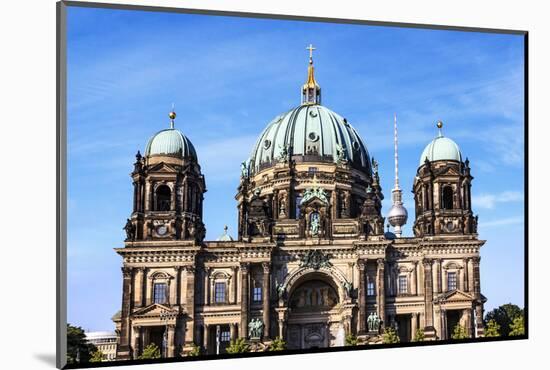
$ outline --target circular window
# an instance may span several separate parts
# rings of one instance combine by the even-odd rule
[[[310,116],[313,117],[317,117],[318,114],[314,110],[310,110],[309,113]]]
[[[358,142],[356,141],[355,140],[352,144],[353,149],[357,151],[358,149],[359,151],[360,146]]]
[[[318,134],[314,132],[310,132],[308,135],[309,140],[314,142],[318,140],[319,138]]]
[[[266,139],[263,144],[264,148],[267,149],[271,146],[271,141],[267,139]]]

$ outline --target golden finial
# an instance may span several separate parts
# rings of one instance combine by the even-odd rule
[[[438,120],[436,125],[438,129],[438,137],[443,137],[442,131],[443,123],[441,120]]]
[[[170,128],[174,129],[174,121],[176,117],[176,112],[174,110],[174,103],[172,103],[172,109],[170,113],[169,112],[170,124]]]
[[[443,126],[443,122],[440,120],[438,120],[437,123],[437,128],[441,129]]]

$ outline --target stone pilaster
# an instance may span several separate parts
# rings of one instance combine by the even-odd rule
[[[209,339],[210,329],[210,325],[206,324],[204,324],[204,339],[203,346],[206,353],[209,354],[209,345],[210,337]]]
[[[378,290],[376,300],[377,304],[378,316],[382,322],[382,326],[386,326],[385,317],[385,288],[384,284],[385,280],[385,264],[384,259],[377,259],[377,288]]]
[[[359,285],[358,289],[359,299],[359,318],[358,316],[359,332],[363,334],[366,330],[366,299],[365,278],[366,262],[360,259],[357,264],[359,272]]]
[[[185,345],[192,345],[194,342],[194,329],[195,307],[195,303],[194,299],[195,295],[195,268],[190,265],[183,267],[185,268],[186,284],[185,310],[187,315],[186,329],[185,336]]]
[[[262,263],[263,271],[262,289],[263,297],[262,295],[263,301],[263,314],[264,334],[264,338],[270,338],[270,264],[271,263],[267,262]]]
[[[175,355],[175,325],[171,324],[172,325],[167,325],[167,357],[174,357]]]
[[[134,333],[134,338],[132,348],[132,358],[134,359],[138,359],[140,352],[141,331],[141,327],[139,326],[135,326],[133,327]]]
[[[144,268],[137,268],[135,269],[133,289],[134,291],[134,307],[141,307],[143,304],[143,297],[144,275]]]
[[[122,268],[123,278],[121,319],[120,340],[117,352],[117,358],[123,360],[129,360],[131,356],[130,341],[130,320],[129,316],[132,308],[132,282],[133,268],[124,266]]]
[[[241,271],[241,318],[240,331],[239,336],[242,338],[246,338],[248,333],[248,322],[249,300],[249,263],[243,263],[240,265]]]
[[[425,326],[424,330],[427,339],[431,339],[435,336],[433,310],[433,300],[432,263],[432,259],[423,259],[424,275],[424,284],[425,310],[424,314],[425,320]]]
[[[237,338],[237,324],[235,323],[230,323],[230,337],[231,341],[235,341]]]

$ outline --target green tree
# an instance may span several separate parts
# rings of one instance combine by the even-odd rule
[[[500,325],[493,319],[492,319],[487,322],[484,334],[485,337],[499,337],[500,335]]]
[[[149,345],[144,348],[142,354],[137,358],[140,359],[157,359],[161,357],[161,353],[159,347],[154,343],[150,343]]]
[[[77,327],[67,324],[67,363],[70,364],[85,363],[89,362],[92,354],[97,351],[97,348],[86,340],[85,332],[81,327]]]
[[[102,362],[103,360],[104,355],[102,351],[98,350],[94,352],[93,352],[90,359],[90,362]]]
[[[418,328],[415,333],[413,340],[415,342],[421,342],[425,340],[425,334],[423,330],[419,328]]]
[[[383,336],[383,343],[389,344],[394,343],[399,343],[400,341],[399,337],[395,329],[391,327],[387,327],[384,331]]]
[[[246,342],[244,338],[239,338],[234,341],[231,341],[229,346],[227,348],[227,353],[233,354],[238,353],[245,353],[250,351],[249,345]]]
[[[519,316],[515,318],[510,326],[510,329],[509,336],[516,336],[525,335],[524,319],[523,316]]]
[[[286,349],[286,342],[282,339],[280,337],[276,337],[269,346],[267,350],[270,351],[281,351]]]
[[[486,314],[484,321],[486,326],[490,320],[494,320],[500,327],[500,334],[503,336],[508,336],[511,330],[511,325],[516,317],[520,317],[523,318],[524,314],[522,309],[516,305],[510,303],[499,306]]]
[[[356,336],[352,334],[347,334],[345,338],[345,345],[348,346],[355,346],[358,344],[358,340]]]
[[[462,339],[470,337],[468,336],[465,328],[459,324],[457,324],[454,328],[451,337],[451,339]]]
[[[199,346],[195,345],[193,345],[193,349],[187,353],[187,356],[193,357],[195,356],[199,356],[201,351]]]

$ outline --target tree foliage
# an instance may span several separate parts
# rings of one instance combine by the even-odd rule
[[[506,336],[510,335],[511,327],[513,322],[516,317],[521,317],[523,322],[524,313],[522,309],[516,305],[509,303],[500,306],[487,313],[484,320],[486,327],[489,320],[494,320],[500,327],[500,333],[502,336]]]
[[[413,340],[415,342],[421,342],[425,340],[425,334],[423,330],[419,328],[418,328],[415,333]]]
[[[459,324],[457,324],[454,328],[451,337],[451,339],[464,339],[469,337],[465,328]]]
[[[524,319],[523,316],[519,316],[515,318],[510,326],[510,329],[509,336],[516,336],[525,335]]]
[[[358,340],[356,336],[352,334],[347,334],[345,338],[345,345],[348,346],[354,346],[358,345]]]
[[[138,358],[139,359],[157,359],[161,357],[161,353],[159,347],[154,343],[150,343],[149,345],[144,348],[142,353],[141,354]]]
[[[85,332],[81,327],[77,327],[67,324],[67,363],[70,364],[85,363],[89,362],[93,352],[97,352],[97,348],[86,340]]]
[[[399,337],[395,329],[391,327],[387,327],[384,331],[383,336],[383,343],[389,344],[392,343],[399,343],[400,341]]]
[[[485,337],[499,337],[500,335],[500,325],[493,319],[492,319],[487,322],[484,334]]]
[[[193,357],[195,356],[199,356],[201,350],[199,346],[195,345],[193,345],[193,349],[187,353],[187,356]]]
[[[102,351],[98,350],[94,352],[93,352],[90,359],[90,362],[102,362],[103,360],[104,355]]]
[[[281,351],[286,349],[286,342],[282,339],[280,337],[276,337],[269,346],[267,350],[270,351]]]
[[[246,342],[244,338],[239,338],[234,341],[231,341],[229,346],[227,348],[227,353],[233,354],[238,353],[245,353],[250,351],[250,347],[249,346]]]

